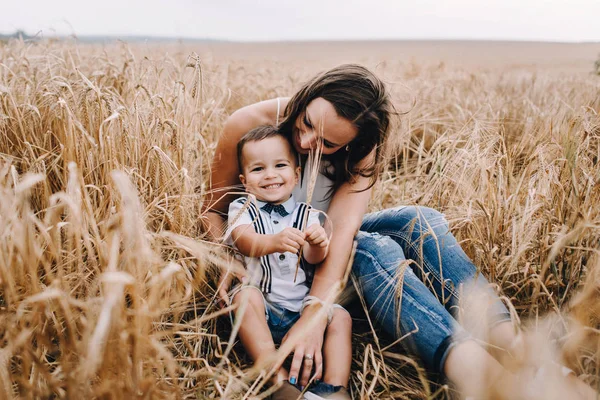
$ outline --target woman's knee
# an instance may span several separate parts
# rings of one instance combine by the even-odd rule
[[[391,272],[395,271],[402,261],[406,259],[401,246],[394,240],[388,236],[382,235],[376,232],[359,232],[356,236],[357,243],[353,267],[353,273],[360,275],[366,274],[370,275],[378,270],[382,268]]]
[[[405,259],[404,253],[402,247],[395,241],[391,237],[374,232],[364,232],[360,231],[356,237],[357,243],[356,256],[363,256],[377,261],[380,263],[385,263],[389,261],[395,262],[399,262]]]
[[[411,221],[414,221],[415,226],[420,225],[420,231],[432,229],[439,231],[446,232],[448,229],[448,223],[444,215],[439,211],[433,208],[421,206],[410,206],[404,208],[401,212],[406,214],[405,218],[407,218]]]
[[[437,210],[432,208],[420,206],[402,206],[370,214],[365,217],[361,230],[371,232],[379,232],[383,234],[393,236],[396,240],[407,241],[413,241],[433,230],[437,236],[448,232],[448,223],[443,214]]]

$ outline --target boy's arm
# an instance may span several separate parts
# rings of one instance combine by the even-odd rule
[[[287,228],[277,234],[260,234],[255,231],[252,225],[245,224],[236,227],[231,231],[231,236],[236,247],[243,255],[250,257],[261,257],[265,255],[280,252],[291,252],[295,253],[305,242],[303,233],[296,229],[292,228]]]
[[[270,238],[272,235],[260,234],[255,231],[253,226],[248,224],[238,226],[231,232],[231,236],[235,245],[239,252],[248,257],[259,257],[276,252],[271,248],[273,247]]]
[[[327,257],[329,246],[325,247],[325,248],[317,246],[310,245],[306,243],[303,251],[303,255],[306,261],[311,264],[318,264],[322,262]]]

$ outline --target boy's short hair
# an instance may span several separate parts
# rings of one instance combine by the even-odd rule
[[[238,166],[240,173],[243,173],[242,158],[243,149],[246,144],[250,142],[260,141],[269,138],[277,136],[281,136],[287,142],[290,147],[291,154],[294,156],[294,160],[298,166],[297,155],[287,137],[282,133],[273,125],[264,125],[255,128],[249,131],[241,138],[237,144],[237,150]]]

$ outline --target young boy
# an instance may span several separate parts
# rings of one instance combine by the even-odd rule
[[[276,350],[275,343],[279,343],[299,317],[304,304],[320,300],[308,295],[310,282],[310,268],[296,268],[300,248],[304,259],[308,264],[317,264],[323,261],[328,253],[329,239],[319,220],[316,212],[312,212],[306,203],[295,203],[292,192],[299,179],[300,171],[295,154],[288,140],[272,126],[263,126],[250,131],[239,141],[237,149],[241,181],[248,193],[256,197],[256,203],[248,196],[233,201],[229,208],[227,237],[243,256],[248,274],[243,284],[232,291],[232,302],[238,305],[238,314],[243,300],[248,302],[239,331],[239,336],[244,347],[256,363],[274,356]],[[303,396],[307,399],[351,399],[346,389],[349,378],[351,362],[351,318],[344,309],[337,305],[328,312],[329,324],[325,333],[323,349],[324,365],[324,379]],[[272,395],[272,399],[298,399],[301,393],[296,384],[299,380],[297,376],[289,376],[285,368],[280,368],[274,380],[283,382],[278,390]],[[304,367],[314,364],[313,355],[307,354],[304,360]],[[321,366],[314,365],[315,370],[319,370]],[[306,228],[302,229],[307,218]]]

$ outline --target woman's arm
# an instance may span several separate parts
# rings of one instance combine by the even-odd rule
[[[310,294],[321,299],[327,298],[334,284],[343,278],[350,258],[354,239],[362,223],[362,219],[367,210],[371,194],[371,189],[360,192],[354,191],[367,187],[369,183],[368,178],[361,177],[353,184],[347,183],[342,185],[335,193],[329,207],[328,215],[332,223],[333,228],[328,255],[324,262],[316,268]]]
[[[253,128],[264,122],[264,118],[259,103],[245,107],[233,113],[227,120],[223,128],[223,132],[218,141],[211,167],[211,176],[208,194],[205,197],[203,207],[203,219],[204,229],[212,240],[221,241],[226,228],[226,211],[230,202],[237,196],[227,194],[227,192],[241,192],[241,183],[239,179],[237,156],[237,144],[243,135]],[[228,293],[233,277],[231,273],[220,273],[217,291],[220,299],[219,303],[223,308],[229,304],[229,297]],[[229,264],[240,263],[232,257]],[[240,270],[244,267],[239,264]]]
[[[243,191],[239,176],[237,153],[237,144],[243,135],[252,129],[261,125],[274,124],[276,118],[277,100],[273,99],[249,105],[234,112],[227,120],[224,126],[222,134],[218,140],[211,166],[211,176],[209,190],[204,203],[205,227],[210,236],[215,239],[220,239],[225,231],[225,215],[229,203]],[[282,111],[288,100],[282,98],[280,108]],[[238,192],[238,195],[232,194],[227,196],[227,192]]]
[[[226,228],[225,215],[229,203],[234,199],[235,195],[226,195],[227,192],[238,192],[242,189],[239,177],[237,154],[237,144],[243,135],[257,126],[267,124],[274,124],[277,118],[277,99],[265,101],[247,106],[234,112],[227,120],[223,128],[223,132],[218,141],[211,167],[211,176],[208,193],[204,200],[203,211],[203,220],[204,228],[210,238],[216,241],[221,241]],[[232,277],[228,272],[219,276],[218,291],[221,305],[225,306],[228,302],[228,290],[231,284]],[[289,99],[281,99],[280,109],[286,105]]]
[[[355,182],[342,184],[335,193],[329,206],[328,215],[332,222],[333,230],[329,248],[329,254],[323,263],[316,268],[310,293],[323,301],[330,296],[335,284],[343,279],[351,254],[354,238],[361,226],[363,217],[367,210],[372,189],[363,190],[369,185],[369,178],[358,177]],[[290,377],[298,378],[301,385],[306,385],[309,381],[312,368],[302,368],[305,355],[313,355],[315,371],[314,375],[315,379],[321,379],[323,370],[322,348],[324,332],[327,326],[327,313],[320,312],[321,317],[318,321],[314,321],[322,306],[317,302],[313,302],[304,309],[300,318],[292,327],[284,339],[284,343],[288,340],[294,341],[293,359],[289,373]],[[362,162],[370,162],[372,154]],[[303,372],[301,378],[299,374],[301,368]]]
[[[225,232],[225,220],[224,216],[229,204],[235,197],[235,195],[227,195],[228,192],[241,192],[241,183],[239,180],[239,174],[237,158],[237,144],[240,139],[248,130],[252,129],[247,120],[250,116],[244,109],[240,109],[232,114],[227,120],[224,126],[223,133],[218,141],[211,167],[211,172],[210,187],[204,202],[206,220],[205,218],[207,233],[216,240],[220,240]]]

